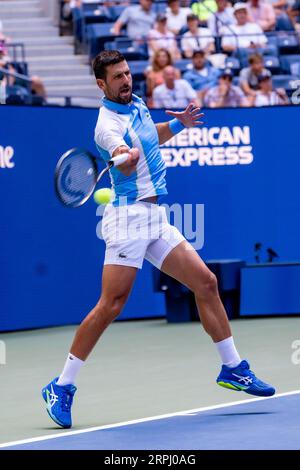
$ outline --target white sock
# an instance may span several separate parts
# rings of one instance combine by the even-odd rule
[[[57,381],[57,385],[63,386],[64,385],[70,384],[74,384],[75,381],[78,373],[84,363],[85,362],[70,353],[69,353],[63,370],[62,373]]]
[[[233,337],[231,336],[219,342],[215,343],[219,353],[221,357],[222,362],[227,366],[233,368],[237,366],[241,361],[241,359],[236,349],[234,342]]]

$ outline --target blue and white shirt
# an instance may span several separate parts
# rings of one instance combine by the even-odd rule
[[[130,148],[135,147],[139,149],[140,157],[135,171],[129,176],[125,176],[117,168],[111,167],[110,173],[112,188],[115,194],[113,205],[117,206],[124,203],[124,199],[119,199],[126,196],[127,200],[127,204],[132,204],[139,200],[152,196],[161,196],[167,194],[165,177],[166,173],[166,166],[159,148],[159,142],[157,130],[148,109],[143,100],[135,95],[133,95],[131,104],[122,104],[110,101],[105,96],[103,99],[103,105],[100,109],[98,119],[95,130],[95,142],[102,158],[106,161],[110,160],[115,150],[124,144]]]

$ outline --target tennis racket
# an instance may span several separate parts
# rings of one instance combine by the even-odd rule
[[[67,207],[78,207],[84,204],[94,192],[96,186],[104,174],[108,172],[113,166],[117,166],[125,162],[130,154],[124,153],[111,159],[106,167],[99,173],[96,157],[86,150],[74,148],[64,153],[60,158],[56,166],[55,173],[55,187],[56,193],[60,201]]]

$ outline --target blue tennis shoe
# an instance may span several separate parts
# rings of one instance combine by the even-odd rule
[[[73,400],[74,395],[77,389],[74,385],[70,384],[62,386],[57,385],[58,376],[55,379],[42,389],[42,395],[47,405],[46,409],[49,415],[55,423],[64,428],[69,428],[72,426],[71,411]]]
[[[230,368],[225,365],[223,365],[220,373],[216,381],[218,385],[230,389],[238,391],[243,391],[248,394],[265,397],[275,395],[275,388],[270,385],[265,383],[257,378],[254,373],[250,369],[250,364],[244,359],[238,366],[234,368]]]

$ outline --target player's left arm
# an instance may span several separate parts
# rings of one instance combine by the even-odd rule
[[[201,111],[200,107],[196,106],[194,103],[190,103],[184,111],[179,112],[175,112],[170,110],[166,110],[166,114],[174,117],[174,119],[170,121],[156,124],[157,131],[159,140],[159,145],[163,144],[169,140],[175,135],[185,128],[193,127],[202,125],[203,123],[200,119],[205,115]]]

